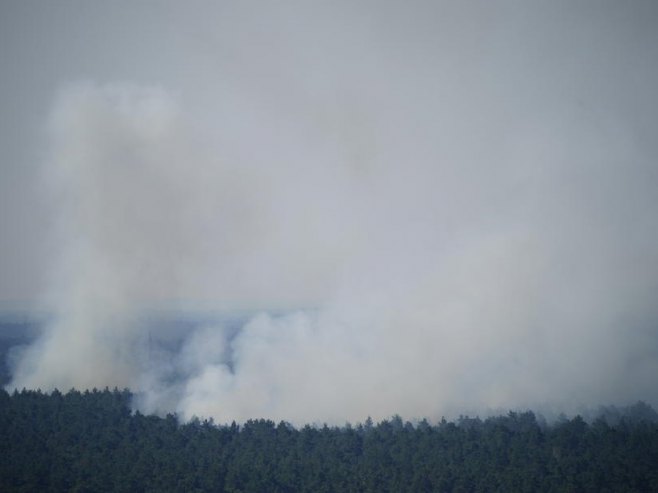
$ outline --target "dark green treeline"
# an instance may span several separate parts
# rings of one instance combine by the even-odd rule
[[[361,426],[292,428],[289,424],[262,420],[249,421],[242,425],[218,426],[204,420],[181,425],[173,415],[162,418],[129,412],[131,394],[125,390],[43,394],[37,391],[0,392],[0,492],[37,492],[59,491],[92,492],[116,491],[131,492],[224,492],[426,492],[494,492],[591,492],[658,491],[658,430],[653,409],[640,403],[634,407],[635,415],[622,416],[612,424],[602,417],[589,424],[579,417],[547,426],[539,423],[532,412],[516,413],[484,420],[467,418],[431,426],[426,421],[413,425],[396,417],[374,425],[369,419]]]

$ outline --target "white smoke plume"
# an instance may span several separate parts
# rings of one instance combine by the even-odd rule
[[[326,48],[321,28],[318,47],[297,43],[295,31],[277,45],[253,44],[281,62],[281,78],[263,90],[257,66],[240,66],[253,85],[230,87],[240,116],[214,127],[187,106],[185,98],[158,88],[87,83],[71,86],[60,93],[50,123],[51,146],[44,160],[44,176],[60,219],[51,297],[60,316],[19,360],[10,386],[51,388],[126,386],[138,392],[137,406],[148,412],[177,412],[184,420],[196,415],[225,421],[264,417],[292,422],[340,422],[398,415],[410,418],[519,407],[572,411],[587,405],[625,403],[639,399],[658,405],[658,200],[657,149],[641,109],[627,110],[634,95],[615,96],[603,84],[607,59],[594,57],[587,71],[579,65],[579,54],[536,61],[557,34],[538,31],[532,43],[521,42],[530,35],[519,21],[517,31],[485,31],[502,55],[489,59],[471,39],[436,66],[414,58],[423,43],[439,44],[459,36],[420,26],[420,34],[383,52],[349,38],[339,40],[358,52],[352,59],[329,58],[324,71],[289,75]],[[235,332],[211,324],[189,334],[179,354],[151,353],[141,311],[150,306],[186,307],[189,300],[224,308],[304,308],[256,315]],[[608,42],[604,22],[585,34],[598,42]]]

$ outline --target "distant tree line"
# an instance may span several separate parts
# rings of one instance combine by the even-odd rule
[[[332,427],[305,426],[299,430],[284,422],[254,419],[242,424],[216,425],[211,421],[194,420],[182,425],[175,416],[157,417],[130,412],[130,391],[107,390],[45,394],[38,391],[0,392],[0,491],[5,492],[178,492],[552,492],[658,492],[658,427],[655,410],[640,402],[623,415],[617,413],[614,423],[602,416],[590,423],[578,416],[546,425],[530,411],[483,419],[463,417],[453,423],[443,420],[434,426],[425,421],[412,424],[397,417],[374,424],[370,420],[355,426]]]

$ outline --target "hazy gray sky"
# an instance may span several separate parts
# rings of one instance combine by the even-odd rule
[[[372,414],[436,415],[454,409],[570,402],[576,397],[585,404],[640,398],[656,403],[658,360],[658,92],[658,4],[652,1],[174,2],[3,1],[0,5],[0,299],[8,306],[20,299],[57,306],[62,320],[17,364],[15,383],[35,386],[131,385],[151,391],[146,407],[232,418],[266,414],[282,418],[338,420]],[[236,372],[227,369],[223,333],[209,329],[191,337],[178,368],[190,378],[174,391],[162,390],[163,370],[146,369],[130,349],[137,334],[127,321],[140,306],[161,303],[229,307],[314,306],[320,311],[296,313],[285,319],[252,319],[231,346]],[[217,352],[201,351],[214,340]],[[97,373],[80,371],[93,363]]]
[[[3,1],[1,5],[0,148],[1,186],[0,300],[30,299],[40,295],[53,255],[52,235],[48,235],[53,209],[44,199],[38,168],[47,142],[42,130],[59,91],[79,81],[155,86],[173,96],[187,120],[218,147],[218,156],[233,163],[268,159],[271,167],[293,160],[308,166],[353,166],[363,173],[380,166],[394,166],[413,179],[420,167],[446,170],[441,174],[488,173],[505,183],[510,166],[525,167],[529,179],[539,160],[560,159],[550,167],[564,166],[566,159],[583,171],[583,159],[605,161],[606,170],[623,159],[643,160],[651,175],[656,154],[657,8],[653,1],[609,2],[168,2]],[[542,193],[527,182],[518,184],[523,193]],[[459,211],[469,204],[459,203],[450,207]],[[641,187],[656,184],[640,179]]]

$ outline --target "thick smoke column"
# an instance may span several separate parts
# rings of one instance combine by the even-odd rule
[[[44,161],[44,175],[61,219],[51,299],[60,309],[58,318],[19,359],[11,386],[51,388],[126,386],[140,392],[136,403],[142,410],[214,417],[221,421],[266,417],[299,423],[383,418],[397,413],[409,418],[514,407],[552,408],[568,412],[587,405],[626,403],[640,398],[658,406],[658,219],[655,129],[646,122],[656,101],[639,104],[645,81],[658,79],[641,48],[651,35],[645,27],[624,54],[631,81],[610,67],[604,47],[616,46],[616,25],[600,19],[582,33],[560,17],[536,18],[513,18],[508,29],[496,29],[466,12],[447,10],[489,40],[483,44],[449,29],[454,19],[442,18],[444,30],[420,23],[410,32],[404,16],[386,15],[359,33],[347,29],[342,38],[316,18],[314,45],[284,16],[278,19],[285,29],[270,39],[264,25],[239,50],[241,64],[231,68],[244,77],[222,89],[233,93],[231,118],[210,121],[195,103],[157,88],[84,84],[66,88],[57,101],[50,125],[51,145]],[[223,327],[206,326],[190,334],[178,356],[147,355],[147,336],[139,315],[146,307],[183,304],[204,299],[223,307],[313,307],[280,315],[257,314],[234,334]],[[459,48],[441,51],[443,59],[428,63],[427,49],[451,41]],[[263,83],[268,60],[279,60],[278,77]],[[567,39],[574,46],[553,48],[551,43]],[[262,49],[265,67],[253,61]],[[376,43],[383,38],[391,43],[386,51]],[[486,44],[494,54],[477,50]]]
[[[174,132],[173,122],[175,110],[170,100],[159,90],[118,87],[108,87],[102,90],[84,84],[70,88],[62,94],[53,112],[49,128],[52,144],[44,166],[44,181],[60,214],[56,228],[61,251],[53,252],[56,268],[53,273],[53,290],[48,293],[49,303],[58,307],[57,319],[47,329],[41,339],[26,351],[15,371],[13,386],[67,389],[71,387],[88,388],[108,385],[131,386],[140,369],[140,354],[134,349],[141,336],[135,330],[136,305],[146,297],[158,296],[175,284],[175,264],[182,224],[176,218],[173,180],[182,171],[173,169],[170,141]]]

